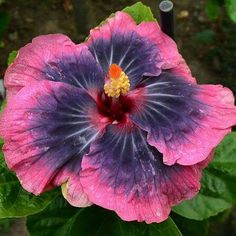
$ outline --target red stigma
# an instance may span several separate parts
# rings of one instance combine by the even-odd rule
[[[119,78],[122,72],[121,66],[120,68],[117,64],[112,64],[109,69],[109,77],[112,78],[116,79]]]

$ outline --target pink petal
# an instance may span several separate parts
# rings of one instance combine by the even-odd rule
[[[190,165],[195,164],[204,160],[211,152],[223,139],[227,134],[231,132],[231,127],[236,124],[236,108],[234,105],[234,98],[232,92],[228,88],[224,88],[219,85],[199,85],[201,91],[199,94],[199,99],[202,103],[207,105],[207,111],[202,111],[204,112],[203,117],[200,121],[198,128],[188,135],[185,142],[178,141],[168,145],[164,140],[157,142],[150,136],[148,137],[149,143],[155,146],[163,153],[164,157],[164,161],[167,165],[171,165],[175,163],[178,163],[182,165]]]
[[[132,121],[142,129],[148,132],[148,142],[159,150],[163,155],[163,160],[166,165],[172,165],[176,163],[183,165],[192,165],[202,161],[210,154],[211,150],[215,148],[230,131],[232,126],[236,125],[236,109],[232,92],[230,90],[219,85],[198,85],[194,82],[192,83],[181,76],[166,72],[157,77],[152,77],[148,78],[141,83],[143,87],[130,92],[128,95],[133,102],[134,106],[129,116]]]
[[[32,84],[21,89],[8,103],[1,119],[0,128],[0,133],[4,140],[4,144],[3,151],[8,167],[15,172],[23,187],[28,191],[38,195],[52,187],[64,184],[64,194],[70,203],[77,206],[86,206],[91,204],[83,190],[79,179],[79,175],[81,168],[81,160],[85,154],[89,151],[90,143],[99,135],[101,130],[104,129],[105,123],[99,122],[100,117],[97,111],[96,103],[90,95],[85,91],[71,85],[58,82],[44,81],[40,81]]]
[[[160,51],[160,54],[163,62],[162,65],[162,69],[171,69],[171,68],[179,66],[179,64],[183,63],[184,61],[181,55],[179,54],[177,46],[175,42],[168,36],[161,31],[160,27],[157,22],[144,22],[137,26],[136,31],[139,34],[145,38],[156,44]]]
[[[81,183],[89,199],[94,203],[105,208],[115,211],[123,220],[130,221],[136,220],[139,221],[145,221],[146,223],[161,222],[168,218],[172,206],[177,204],[185,199],[189,199],[196,195],[200,188],[200,184],[201,170],[206,163],[202,165],[186,166],[177,165],[167,166],[163,164],[161,154],[154,148],[147,144],[146,140],[145,133],[134,126],[110,125],[107,129],[103,136],[94,142],[88,155],[83,158],[82,163],[82,171],[80,177]]]
[[[132,17],[126,13],[122,12],[117,12],[113,18],[113,16],[107,19],[107,21],[103,24],[102,25],[95,28],[90,31],[90,36],[88,40],[88,43],[101,37],[101,36],[105,38],[103,39],[110,39],[111,36],[113,32],[118,30],[122,33],[124,33],[132,31],[136,26],[136,24]]]
[[[60,34],[53,34],[49,35],[45,35],[34,38],[33,41],[20,49],[17,57],[7,70],[5,76],[5,84],[7,91],[7,97],[8,99],[16,94],[23,87],[35,82],[43,80],[47,80],[67,83],[85,89],[103,88],[104,83],[103,72],[85,45],[75,45],[67,36]]]

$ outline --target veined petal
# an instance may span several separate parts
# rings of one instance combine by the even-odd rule
[[[105,208],[113,210],[124,220],[129,221],[137,220],[138,221],[145,221],[148,223],[165,221],[169,214],[172,206],[185,199],[192,198],[198,191],[200,187],[199,180],[201,176],[201,167],[199,165],[189,166],[183,166],[176,164],[172,166],[166,166],[162,160],[162,154],[155,148],[149,145],[146,140],[147,134],[136,126],[128,124],[125,125],[120,124],[116,125],[109,125],[106,130],[103,136],[98,138],[91,146],[91,152],[82,159],[81,183],[90,200],[94,203]]]
[[[177,46],[175,42],[167,35],[162,32],[157,22],[143,22],[139,25],[138,25],[136,30],[138,34],[142,36],[143,37],[148,39],[158,47],[161,58],[162,63],[161,68],[164,69],[170,69],[176,67],[180,65],[185,64],[185,69],[188,70],[188,68],[185,62],[180,54],[179,54]]]
[[[188,80],[189,80],[189,82],[193,83],[197,83],[196,79],[193,77],[189,67],[188,66],[183,58],[179,61],[179,62],[177,66],[172,68],[168,70],[165,71],[167,71],[176,75],[176,76],[180,76]]]
[[[97,112],[97,108],[96,103],[85,90],[80,89],[68,84],[58,82],[42,81],[25,87],[8,102],[1,121],[0,128],[0,133],[4,140],[4,145],[3,150],[8,167],[15,172],[24,188],[28,191],[37,195],[51,187],[60,185],[67,182],[66,197],[75,205],[86,205],[90,204],[83,192],[79,180],[79,176],[81,160],[84,155],[89,152],[90,144],[100,133],[103,130],[105,123],[100,122],[100,118]]]
[[[94,40],[101,38],[102,34],[104,38],[105,39],[110,39],[112,36],[113,32],[117,30],[118,28],[121,33],[125,33],[133,30],[136,26],[136,24],[132,17],[128,14],[120,11],[115,13],[115,16],[110,17],[105,21],[107,22],[103,23],[99,26],[91,30],[90,31],[90,37]]]
[[[161,70],[160,71],[161,60],[158,46],[146,37],[142,37],[137,31],[137,26],[132,17],[125,13],[121,12],[117,12],[114,17],[109,18],[106,23],[101,26],[97,27],[90,32],[90,36],[87,42],[87,45],[99,64],[103,67],[104,73],[108,73],[109,68],[112,64],[116,64],[120,66],[125,73],[129,77],[131,84],[131,89],[134,88],[141,79],[144,74],[148,74],[159,75]]]
[[[209,154],[231,130],[231,126],[236,125],[236,108],[233,104],[234,100],[233,96],[230,90],[221,86],[213,85],[197,85],[180,76],[169,73],[163,73],[158,77],[152,77],[148,78],[142,82],[141,92],[137,91],[130,95],[131,96],[135,106],[130,115],[130,119],[143,129],[148,132],[148,142],[159,150],[163,155],[164,163],[168,165],[172,165],[176,163],[184,165],[192,165],[204,160]]]
[[[33,82],[44,80],[67,83],[87,90],[102,89],[104,84],[103,74],[102,70],[85,45],[75,45],[67,36],[60,34],[53,34],[51,35],[45,35],[34,38],[32,42],[21,48],[14,62],[7,70],[5,76],[5,85],[7,89],[7,94],[8,98],[17,93],[21,88],[30,84]]]

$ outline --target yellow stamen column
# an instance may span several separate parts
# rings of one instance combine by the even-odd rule
[[[127,94],[130,89],[130,82],[127,75],[122,71],[119,76],[120,77],[114,78],[110,78],[109,82],[107,82],[104,86],[104,91],[107,96],[112,97],[118,98],[121,94],[123,95]]]

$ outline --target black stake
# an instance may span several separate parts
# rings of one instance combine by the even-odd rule
[[[174,40],[175,40],[174,20],[173,8],[174,6],[172,2],[173,1],[165,0],[163,2],[162,0],[160,4],[159,5],[160,11],[161,23],[161,27],[162,31]]]

